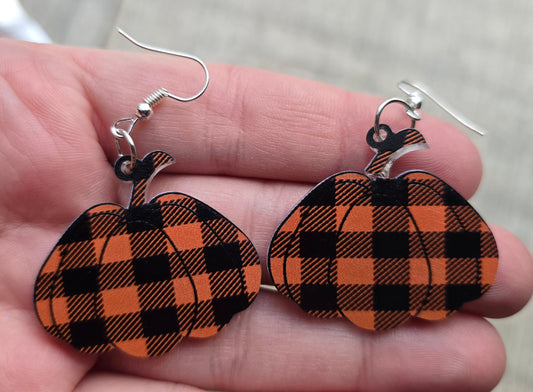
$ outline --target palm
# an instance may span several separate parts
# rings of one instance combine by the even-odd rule
[[[138,100],[162,85],[170,88],[195,72],[173,59],[100,52],[33,46],[3,40],[0,64],[2,107],[0,142],[1,171],[0,210],[0,276],[0,335],[3,345],[0,355],[0,385],[3,390],[157,390],[169,387],[169,382],[206,388],[238,390],[348,390],[487,390],[499,379],[504,361],[499,337],[484,319],[471,315],[506,316],[520,309],[530,296],[532,274],[531,261],[525,248],[510,233],[494,228],[502,260],[494,289],[447,321],[436,323],[412,321],[393,332],[382,334],[366,333],[343,320],[320,321],[308,317],[293,304],[273,293],[262,293],[250,309],[237,316],[218,336],[207,340],[182,342],[174,351],[158,359],[138,360],[114,351],[99,357],[84,355],[46,334],[35,317],[32,300],[34,280],[48,253],[71,221],[92,205],[108,201],[127,205],[129,188],[116,179],[110,164],[117,156],[108,127],[118,118],[130,115]],[[309,82],[252,70],[212,66],[212,86],[201,100],[188,104],[162,105],[161,114],[140,127],[134,135],[141,154],[157,148],[171,153],[178,163],[162,172],[150,192],[177,191],[189,194],[219,210],[252,238],[264,265],[268,243],[278,223],[311,186],[335,171],[361,168],[371,155],[360,136],[368,129],[377,101]],[[432,162],[425,151],[398,163],[399,168],[415,164],[440,176],[468,197],[479,182],[480,166],[472,146],[456,130],[430,119],[426,128],[439,131],[425,134],[432,148]],[[459,177],[455,175],[461,167],[473,168]],[[454,160],[446,159],[458,149]]]

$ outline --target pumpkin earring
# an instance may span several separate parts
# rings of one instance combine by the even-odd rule
[[[374,126],[367,132],[366,141],[376,154],[365,170],[365,174],[349,171],[338,173],[326,179],[309,192],[280,225],[274,235],[269,248],[269,271],[278,291],[293,300],[306,312],[316,317],[327,318],[345,317],[357,326],[372,330],[386,330],[396,327],[412,317],[433,320],[443,319],[461,307],[464,303],[478,298],[489,289],[495,278],[498,256],[495,240],[487,224],[460,194],[436,176],[422,171],[411,171],[389,179],[389,171],[394,161],[405,153],[428,147],[423,135],[413,127],[420,117],[416,110],[420,107],[424,93],[470,129],[477,130],[434,98],[423,85],[403,81],[398,86],[410,96],[406,100],[398,98],[388,99],[377,110]],[[380,123],[380,114],[389,104],[402,104],[412,120],[411,127],[394,133],[388,125]]]
[[[249,239],[232,223],[212,208],[191,196],[179,193],[164,193],[146,203],[145,193],[151,179],[161,170],[175,161],[170,155],[161,151],[152,152],[138,160],[131,133],[138,121],[147,119],[156,103],[167,97],[186,102],[198,98],[207,88],[210,76],[204,63],[196,57],[141,44],[121,31],[123,35],[135,44],[149,50],[185,57],[196,61],[203,67],[206,78],[202,90],[192,97],[180,98],[161,88],[139,105],[136,115],[116,121],[112,128],[119,156],[114,169],[118,179],[134,183],[128,209],[116,204],[99,204],[88,209],[70,225],[44,263],[35,283],[34,301],[37,315],[44,328],[52,335],[66,341],[82,352],[99,353],[116,347],[130,355],[149,358],[167,352],[186,336],[206,338],[215,334],[230,321],[233,315],[247,308],[257,295],[261,279],[261,269],[258,255]],[[125,142],[129,147],[130,155],[123,155],[120,145]],[[120,128],[121,124],[130,124],[127,130]]]

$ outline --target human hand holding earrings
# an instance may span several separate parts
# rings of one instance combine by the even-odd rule
[[[134,358],[114,349],[101,355],[86,355],[44,332],[33,309],[33,286],[41,264],[74,217],[100,201],[129,205],[116,194],[118,181],[109,162],[117,155],[108,128],[120,115],[132,113],[139,98],[160,86],[143,77],[149,64],[153,76],[174,92],[169,84],[181,76],[174,68],[182,63],[170,58],[81,49],[31,45],[1,39],[0,76],[3,114],[0,118],[0,154],[2,161],[0,196],[0,327],[0,390],[35,390],[40,387],[58,391],[117,389],[158,391],[190,386],[211,390],[447,390],[491,390],[504,369],[503,348],[497,333],[481,317],[505,317],[518,311],[529,298],[531,287],[531,259],[523,245],[507,231],[491,226],[499,251],[498,270],[492,289],[442,322],[427,322],[414,319],[387,333],[368,332],[345,320],[315,319],[280,294],[260,293],[251,307],[235,316],[227,326],[213,338],[184,340],[166,355],[153,359]],[[336,172],[348,170],[362,171],[373,155],[365,140],[380,100],[297,78],[238,67],[210,64],[209,98],[182,105],[169,100],[157,109],[151,121],[136,125],[131,136],[138,150],[162,148],[178,162],[159,173],[150,188],[156,192],[183,191],[215,206],[248,234],[265,262],[269,240],[286,214],[318,182]],[[472,195],[481,175],[474,146],[453,128],[426,115],[419,128],[431,149],[412,153],[394,163],[393,170],[424,169],[444,180],[466,198]],[[387,122],[395,133],[406,122],[403,116]],[[124,79],[137,81],[137,89],[123,89]],[[120,139],[123,154],[129,155],[128,141]],[[106,99],[120,91],[120,101]]]

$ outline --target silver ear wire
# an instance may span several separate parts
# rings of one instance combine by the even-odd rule
[[[381,114],[386,106],[392,103],[400,103],[406,107],[406,114],[412,119],[411,128],[414,128],[415,124],[421,117],[417,110],[421,108],[424,96],[428,98],[457,121],[470,130],[481,136],[485,134],[481,127],[468,119],[437,95],[423,83],[405,80],[398,82],[398,88],[407,95],[407,99],[399,98],[392,98],[384,102],[379,106],[375,116],[374,131],[377,139],[381,140],[382,138],[379,132],[379,122]]]
[[[404,80],[398,83],[398,88],[408,96],[407,102],[414,103],[419,102],[418,108],[420,108],[424,95],[427,97],[443,110],[464,126],[478,135],[483,136],[485,133],[482,127],[468,119],[454,108],[441,97],[437,95],[429,88],[421,82]]]
[[[130,173],[133,169],[137,160],[135,145],[131,136],[134,127],[138,121],[147,119],[152,115],[154,106],[161,102],[164,98],[168,97],[181,102],[190,102],[200,97],[206,90],[208,86],[210,78],[208,69],[204,62],[197,57],[183,52],[173,51],[145,44],[138,41],[121,29],[117,28],[118,32],[136,46],[151,51],[186,58],[197,62],[203,69],[205,76],[205,81],[203,86],[199,92],[189,97],[181,97],[170,93],[164,88],[160,88],[153,93],[146,97],[142,103],[138,104],[136,113],[134,116],[117,120],[111,127],[111,132],[115,138],[115,143],[119,157],[123,156],[122,150],[120,144],[120,139],[125,139],[129,148],[131,159],[128,165],[124,166],[121,170],[126,174]],[[118,127],[123,123],[129,123],[128,130]]]
[[[205,76],[205,82],[201,90],[196,94],[192,96],[188,97],[180,97],[176,95],[170,93],[163,88],[157,91],[164,90],[163,95],[174,99],[183,102],[188,102],[194,100],[198,98],[204,93],[208,86],[210,77],[207,67],[203,61],[197,57],[183,52],[169,50],[145,44],[138,41],[121,29],[117,27],[117,31],[124,37],[132,43],[137,46],[146,50],[155,52],[177,56],[185,58],[190,59],[198,63],[203,69]]]

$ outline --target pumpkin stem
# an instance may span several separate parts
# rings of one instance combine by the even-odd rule
[[[368,176],[375,177],[388,178],[390,169],[393,163],[401,156],[409,152],[429,147],[424,138],[419,131],[413,128],[404,129],[394,134],[388,125],[380,124],[380,131],[384,131],[382,135],[383,139],[379,141],[375,140],[375,132],[373,127],[367,132],[367,144],[377,153],[365,169]]]
[[[132,191],[129,208],[143,205],[146,201],[146,190],[151,181],[157,173],[170,164],[174,163],[174,159],[167,153],[160,151],[154,151],[147,154],[142,160],[137,161],[131,173],[124,173],[122,169],[124,164],[128,162],[130,156],[122,156],[115,164],[115,173],[120,180],[127,181],[132,181],[133,183]]]

